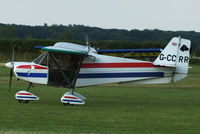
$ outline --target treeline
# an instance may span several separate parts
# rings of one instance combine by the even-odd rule
[[[142,43],[146,41],[158,42],[165,43],[169,42],[170,39],[175,36],[181,36],[184,38],[190,39],[192,41],[193,47],[194,48],[198,45],[200,45],[200,34],[199,32],[191,31],[164,31],[156,29],[152,30],[148,30],[148,29],[140,31],[140,30],[135,29],[131,30],[115,29],[104,29],[96,27],[92,27],[80,25],[66,25],[68,26],[53,24],[55,25],[47,26],[49,25],[45,24],[42,26],[29,26],[25,25],[7,24],[1,24],[0,22],[0,39],[36,39],[47,40],[51,39],[58,40],[72,40],[81,42],[85,42],[85,35],[89,36],[91,42],[92,41],[106,41],[110,40],[119,41],[128,41],[138,43]]]
[[[104,29],[95,27],[91,27],[80,25],[70,25],[66,26],[62,25],[54,25],[48,26],[46,23],[42,26],[33,26],[10,24],[0,24],[0,60],[9,60],[13,48],[15,48],[16,54],[19,59],[25,59],[23,60],[32,59],[39,53],[34,47],[39,45],[46,46],[52,45],[60,41],[64,41],[71,42],[84,45],[86,40],[85,37],[88,36],[90,41],[96,48],[103,49],[121,49],[154,48],[163,48],[170,41],[172,37],[179,36],[192,40],[192,46],[193,52],[192,54],[196,56],[200,56],[200,33],[192,31],[164,31],[156,29],[152,30],[143,30],[141,31],[136,29],[132,30],[114,29]]]

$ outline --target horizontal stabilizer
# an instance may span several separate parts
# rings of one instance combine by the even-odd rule
[[[103,50],[99,50],[98,53],[101,54],[118,53],[149,53],[160,52],[163,50],[161,49],[101,49]]]

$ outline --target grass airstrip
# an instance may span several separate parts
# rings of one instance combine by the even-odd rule
[[[79,93],[87,97],[86,104],[82,106],[65,106],[60,101],[61,96],[67,91],[66,89],[46,86],[42,85],[35,85],[30,91],[41,98],[39,101],[31,102],[27,104],[22,104],[15,100],[15,94],[17,91],[27,89],[28,83],[21,81],[16,81],[14,76],[11,92],[8,91],[9,70],[4,67],[0,67],[0,134],[9,134],[14,133],[21,134],[49,134],[53,133],[60,134],[126,134],[199,134],[200,132],[200,66],[193,65],[189,72],[189,74],[187,78],[175,84],[153,85],[137,85],[127,86],[115,84],[82,88],[75,90]]]

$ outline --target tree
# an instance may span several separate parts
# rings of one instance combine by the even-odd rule
[[[200,57],[200,46],[197,46],[195,49],[194,54],[195,56]]]
[[[14,27],[9,25],[8,25],[4,27],[0,27],[0,39],[16,39],[17,33]]]
[[[73,36],[71,31],[69,31],[65,30],[64,32],[60,33],[59,39],[64,40],[72,40],[72,36]]]

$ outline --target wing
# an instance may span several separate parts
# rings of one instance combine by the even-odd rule
[[[53,46],[50,46],[44,47],[41,49],[45,51],[56,52],[61,52],[73,54],[84,55],[88,54],[87,53],[87,46],[78,45],[73,43],[63,42],[59,42],[57,43]]]
[[[88,53],[88,46],[84,46],[66,42],[59,42],[52,46],[42,47],[43,52],[44,51],[48,51],[48,58],[49,78],[48,83],[49,85],[66,87],[71,88],[73,89],[75,85],[80,68],[82,64],[83,60],[86,55],[90,55]]]

